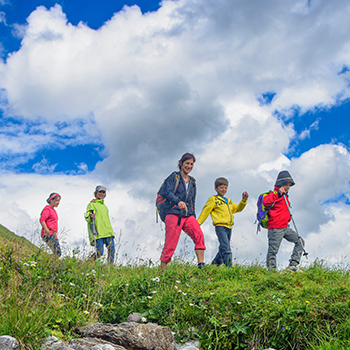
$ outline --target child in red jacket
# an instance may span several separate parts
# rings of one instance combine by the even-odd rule
[[[275,185],[274,191],[265,196],[263,200],[263,204],[266,208],[270,207],[268,214],[269,219],[267,224],[268,232],[268,245],[267,260],[266,264],[269,269],[276,270],[276,256],[283,238],[295,244],[287,270],[296,271],[298,265],[299,265],[305,242],[294,230],[289,227],[289,223],[291,220],[291,216],[286,202],[287,200],[289,206],[288,192],[291,187],[295,185],[295,183],[288,171],[281,171],[278,175]]]

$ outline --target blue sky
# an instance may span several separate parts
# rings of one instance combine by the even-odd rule
[[[15,35],[13,25],[25,25],[27,17],[39,6],[43,6],[49,8],[59,3],[67,16],[68,21],[74,25],[83,22],[93,29],[98,29],[107,21],[112,17],[114,13],[119,11],[126,5],[131,6],[137,4],[143,13],[151,11],[156,11],[160,5],[158,0],[154,1],[90,1],[45,1],[6,1],[0,8],[4,14],[5,23],[0,21],[0,41],[2,45],[2,56],[4,60],[12,52],[19,50],[22,38]],[[78,168],[80,164],[87,164],[85,169],[92,171],[98,161],[101,161],[104,157],[103,153],[104,147],[98,141],[97,143],[72,145],[65,146],[63,141],[62,146],[57,148],[57,144],[47,144],[44,150],[38,150],[33,154],[12,154],[8,152],[0,154],[0,161],[7,164],[2,169],[22,173],[40,172],[47,173],[47,165],[51,172],[64,173],[80,173],[84,170]],[[27,123],[23,118],[11,116],[10,118],[4,117],[2,111],[0,111],[1,118],[0,122],[1,134],[4,132],[2,127],[14,124],[27,124],[28,131],[35,128],[35,124],[39,125],[40,122],[33,123],[31,122]],[[47,164],[45,168],[34,166],[40,162]]]
[[[117,232],[125,232],[130,242],[142,242],[152,258],[158,254],[154,247],[162,243],[163,233],[154,223],[154,196],[162,180],[176,168],[177,161],[184,152],[193,152],[198,158],[192,175],[198,180],[197,215],[213,190],[214,179],[224,175],[230,182],[228,196],[238,203],[243,190],[250,194],[249,206],[235,218],[235,252],[238,261],[254,261],[265,254],[266,236],[256,237],[252,224],[255,217],[255,202],[258,195],[272,187],[278,172],[284,169],[291,171],[296,183],[291,194],[295,219],[309,247],[310,257],[326,257],[333,262],[346,255],[350,245],[350,188],[349,122],[350,104],[350,26],[349,22],[350,4],[345,0],[330,4],[327,0],[262,0],[251,5],[248,0],[177,0],[125,2],[115,1],[32,1],[0,0],[0,184],[0,223],[26,236],[31,234],[48,193],[55,191],[62,193],[62,203],[59,208],[60,226],[71,232],[67,239],[70,244],[79,244],[86,239],[86,227],[82,215],[97,183],[108,187],[107,203]],[[209,221],[203,227],[208,247],[207,256],[214,255],[217,242]],[[290,245],[281,250],[282,262],[288,260]]]
[[[0,37],[2,45],[2,54],[4,61],[11,53],[19,50],[22,38],[17,35],[14,29],[16,25],[25,25],[27,17],[39,6],[44,6],[48,9],[59,3],[69,22],[75,26],[81,21],[91,28],[97,30],[112,18],[113,14],[120,11],[124,6],[138,5],[143,13],[159,10],[160,5],[159,1],[74,1],[67,2],[63,1],[6,1],[2,6],[3,20],[0,24]],[[345,147],[350,148],[348,129],[343,127],[349,124],[350,106],[349,99],[344,99],[330,106],[318,105],[307,111],[301,111],[298,105],[293,106],[293,113],[276,110],[275,115],[283,124],[292,126],[295,131],[295,135],[291,140],[288,148],[283,151],[289,158],[298,157],[306,151],[321,144],[328,143],[342,143]],[[80,173],[84,171],[78,166],[85,164],[84,170],[92,171],[98,162],[104,159],[106,150],[102,140],[98,139],[93,142],[72,144],[65,142],[68,137],[60,135],[60,146],[57,146],[57,142],[47,144],[44,149],[38,149],[32,153],[21,153],[11,154],[10,150],[0,155],[0,159],[4,164],[2,169],[22,173],[41,172],[46,173],[49,169],[34,165],[43,162],[48,165],[50,172],[65,173]],[[35,132],[35,124],[40,125],[41,121],[29,121],[19,116],[12,116],[8,118],[2,114],[1,126],[16,124],[26,124],[28,132]],[[267,92],[261,94],[257,99],[262,105],[271,103],[276,93]],[[339,74],[347,73],[349,70],[345,64]],[[62,129],[58,121],[57,128]]]

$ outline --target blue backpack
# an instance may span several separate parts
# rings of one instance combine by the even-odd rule
[[[272,207],[274,204],[266,208],[263,204],[263,198],[268,194],[275,191],[270,191],[260,194],[258,198],[257,205],[257,215],[256,219],[257,225],[257,233],[263,228],[267,229],[267,223],[269,218],[268,213],[268,212]]]
[[[164,209],[164,202],[166,201],[165,194],[165,179],[159,190],[157,193],[156,204],[156,222],[158,222],[158,214],[161,219],[164,222],[166,214],[165,210]],[[174,192],[175,193],[178,187],[180,179],[180,176],[178,172],[173,172],[176,174],[176,178]]]

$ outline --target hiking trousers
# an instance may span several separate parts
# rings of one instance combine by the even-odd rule
[[[182,230],[191,238],[195,245],[195,250],[205,250],[204,237],[203,233],[198,223],[198,222],[194,216],[184,217],[181,218],[180,225],[178,225],[179,216],[172,214],[167,214],[165,220],[165,241],[163,251],[162,251],[160,260],[165,263],[169,263],[174,253],[178,243],[180,236]]]
[[[90,259],[95,260],[103,255],[104,249],[104,244],[106,247],[108,252],[108,256],[107,259],[108,263],[113,264],[114,261],[115,251],[114,237],[108,237],[106,238],[102,238],[96,239],[96,245],[97,255],[95,251],[90,258]]]
[[[58,240],[55,236],[50,234],[51,235],[46,235],[42,237],[43,241],[47,243],[51,250],[52,250],[53,254],[59,257],[61,256],[61,248]]]
[[[232,253],[230,244],[232,229],[222,226],[215,226],[215,231],[219,241],[219,250],[212,262],[213,265],[217,265],[218,266],[224,263],[227,267],[231,267],[232,265]]]
[[[288,225],[286,228],[280,229],[268,229],[268,249],[266,261],[267,268],[275,270],[277,266],[276,265],[276,256],[278,252],[283,238],[289,242],[294,243],[294,248],[291,257],[289,261],[289,266],[296,266],[300,263],[302,252],[303,254],[303,248],[305,244],[304,240],[292,229]]]

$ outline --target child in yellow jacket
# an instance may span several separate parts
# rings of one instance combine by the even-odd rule
[[[247,192],[243,192],[242,199],[238,205],[232,202],[232,200],[224,197],[227,191],[229,181],[225,178],[221,177],[215,180],[215,189],[217,194],[210,197],[203,208],[198,220],[199,225],[202,225],[210,213],[214,225],[216,234],[220,243],[219,250],[211,264],[220,265],[224,263],[228,267],[232,266],[232,254],[230,244],[231,234],[234,223],[234,217],[233,213],[241,212],[245,207],[249,196]]]

